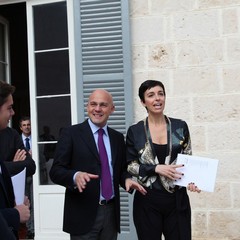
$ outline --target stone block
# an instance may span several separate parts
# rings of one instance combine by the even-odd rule
[[[174,34],[176,40],[192,39],[207,38],[216,38],[220,36],[219,26],[220,24],[218,19],[219,12],[216,10],[207,10],[209,11],[191,12],[187,12],[179,13],[175,14],[173,22],[173,36]]]
[[[197,68],[177,68],[177,69],[173,71],[173,79],[175,80],[173,84],[173,92],[175,95],[182,96],[198,96],[204,94],[214,94],[219,92],[220,90],[220,85],[218,79],[218,69],[215,67],[205,67],[199,68],[201,67]]]
[[[162,16],[150,16],[143,18],[137,17],[139,18],[133,18],[131,21],[131,29],[132,43],[135,44],[152,42],[161,41],[164,39],[164,28],[163,26],[164,22]]]
[[[230,34],[234,34],[238,33],[239,26],[238,15],[238,9],[234,8],[235,9],[224,9],[222,15],[222,19],[223,31],[222,29],[223,35]]]
[[[215,237],[217,239],[221,238],[225,238],[231,240],[236,240],[240,239],[240,231],[239,224],[240,214],[240,210],[232,209],[234,210],[216,211],[210,211],[209,216],[209,227],[208,225],[209,233],[209,237],[211,238]]]
[[[222,70],[223,88],[223,92],[226,93],[239,93],[240,91],[240,87],[239,89],[240,83],[240,75],[239,73],[240,65],[236,64],[238,65],[233,64],[235,65],[224,66]]]
[[[161,44],[159,43],[155,43],[157,44],[153,44],[149,45],[148,54],[148,66],[151,70],[161,68],[165,68],[163,67],[169,68],[173,68],[175,65],[175,45],[171,43],[165,43]]]
[[[224,61],[224,41],[221,39],[206,39],[208,40],[188,41],[179,41],[177,44],[177,65],[181,67],[184,66],[214,65],[225,62]]]

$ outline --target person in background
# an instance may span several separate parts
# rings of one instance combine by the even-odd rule
[[[27,234],[26,239],[34,239],[34,212],[33,193],[33,180],[32,176],[28,176],[26,179],[25,193],[26,195],[29,199],[31,204],[30,209],[30,218],[27,222],[26,224],[27,230]],[[22,133],[21,136],[22,140],[26,150],[27,150],[30,155],[32,155],[32,148],[31,129],[31,124],[30,117],[28,116],[23,116],[19,121],[19,126]]]
[[[21,117],[19,121],[19,127],[21,131],[21,135],[23,143],[26,149],[29,153],[31,156],[32,154],[32,150],[31,152],[32,147],[31,130],[31,124],[30,117],[26,116],[22,117]]]
[[[113,113],[115,108],[111,94],[105,90],[101,89],[97,89],[90,94],[87,106],[87,110],[89,118],[81,124],[71,126],[62,130],[57,146],[53,164],[50,172],[50,176],[53,182],[66,187],[65,197],[64,214],[63,231],[70,233],[70,240],[77,240],[95,239],[102,240],[116,240],[118,232],[120,232],[120,201],[119,184],[128,191],[135,188],[144,194],[145,190],[136,182],[132,180],[130,175],[126,170],[126,157],[124,135],[107,126],[107,121],[110,114]]]
[[[39,148],[40,168],[40,180],[41,184],[52,184],[52,183],[49,177],[49,172],[52,165],[55,151],[56,147],[56,141],[55,137],[51,134],[51,130],[49,126],[45,125],[43,127],[43,132],[39,137],[40,141],[44,142],[44,144]]]
[[[128,128],[126,140],[128,170],[131,175],[137,177],[138,181],[146,189],[147,194],[143,195],[136,192],[134,196],[133,209],[133,214],[134,222],[139,240],[160,240],[164,234],[165,240],[191,240],[191,213],[189,199],[185,187],[174,186],[174,180],[182,178],[182,173],[178,168],[184,165],[176,165],[177,153],[188,154],[192,154],[191,144],[189,130],[186,122],[182,120],[168,117],[164,113],[166,95],[164,86],[160,81],[152,80],[147,80],[140,85],[139,90],[139,95],[142,105],[146,108],[148,116],[142,120]],[[201,192],[192,182],[191,182],[187,187],[191,191]]]
[[[54,143],[50,143],[52,144],[44,144],[44,151],[43,153],[46,159],[46,163],[47,162],[54,157],[55,150],[56,148],[56,144]],[[48,126],[43,126],[43,135],[42,133],[39,137],[41,141],[48,141],[46,142],[56,141],[55,137],[51,134],[50,129],[50,127]]]
[[[24,223],[28,220],[30,216],[30,212],[29,208],[30,204],[28,199],[25,197],[24,203],[20,205],[15,205],[15,199],[13,187],[10,175],[1,156],[0,157],[0,212],[7,224],[8,228],[10,228],[14,234],[16,239],[18,239],[18,230],[20,226],[20,223]],[[0,81],[0,131],[7,128],[9,122],[11,118],[14,114],[13,105],[13,99],[12,95],[15,91],[15,87],[10,85],[6,82]],[[2,140],[0,144],[0,149],[4,148],[10,149],[10,146],[2,146]]]

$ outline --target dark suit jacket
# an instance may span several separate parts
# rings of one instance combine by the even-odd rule
[[[23,161],[12,162],[15,154],[18,149],[25,149],[22,139],[18,132],[15,129],[7,127],[9,128],[4,129],[0,131],[0,159],[5,162],[5,164],[11,176],[12,176],[20,172],[26,167],[26,174],[27,176],[31,176],[35,173],[36,167],[35,163],[31,156],[27,151],[27,154],[26,159]]]
[[[53,165],[50,171],[50,176],[53,182],[66,187],[65,198],[63,231],[67,232],[74,235],[80,235],[89,232],[94,222],[99,204],[100,188],[100,183],[101,169],[99,156],[92,132],[87,121],[64,129],[58,142]],[[111,147],[113,174],[115,197],[115,210],[118,230],[120,233],[120,207],[119,184],[123,187],[125,187],[125,179],[130,176],[126,171],[125,147],[124,138],[122,134],[108,127],[108,129]],[[85,190],[81,193],[75,187],[73,181],[73,176],[77,171],[81,171],[99,175],[99,179],[92,179],[87,185]]]
[[[16,238],[11,229],[11,227],[10,229],[6,221],[2,215],[0,211],[0,232],[1,240],[16,240]]]
[[[0,160],[1,171],[0,180],[0,212],[6,221],[10,229],[11,228],[12,229],[16,236],[17,236],[17,232],[19,228],[20,221],[20,217],[18,211],[14,208],[15,204],[15,200],[11,178],[3,162]]]

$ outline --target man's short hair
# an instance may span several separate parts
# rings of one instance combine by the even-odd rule
[[[8,98],[8,96],[13,94],[15,90],[15,87],[5,82],[0,80],[0,107],[5,103],[7,98]]]

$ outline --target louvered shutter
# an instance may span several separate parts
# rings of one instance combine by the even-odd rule
[[[114,103],[116,108],[114,114],[109,117],[109,126],[125,134],[127,128],[132,121],[132,108],[131,91],[132,89],[130,51],[129,25],[128,6],[128,1],[112,0],[80,0],[80,13],[81,43],[82,65],[82,82],[83,86],[82,90],[85,109],[89,94],[94,90],[98,88],[103,88],[107,90],[113,95]],[[130,202],[128,193],[121,189],[121,230],[123,234],[130,232],[131,212],[129,209]],[[87,117],[86,110],[83,118]]]

